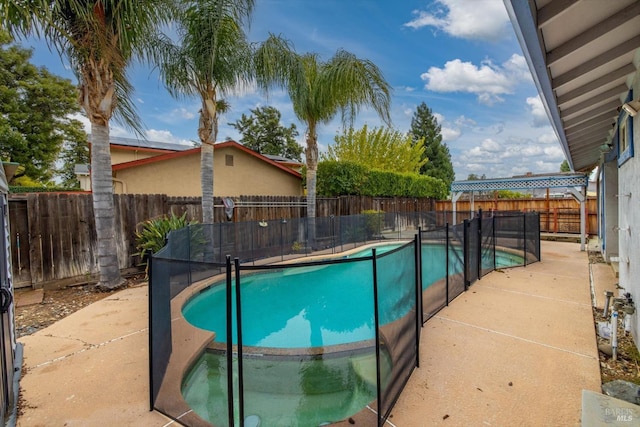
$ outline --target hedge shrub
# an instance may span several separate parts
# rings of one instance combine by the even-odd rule
[[[323,161],[318,164],[317,177],[317,194],[323,196],[360,195],[378,197],[425,197],[439,199],[447,198],[448,190],[444,182],[440,179],[429,176],[410,173],[399,173],[387,171],[370,170],[363,166],[355,163],[335,161]]]

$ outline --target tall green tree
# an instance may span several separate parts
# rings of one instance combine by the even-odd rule
[[[90,154],[86,134],[82,128],[75,130],[77,137],[73,138],[69,138],[65,140],[59,160],[62,162],[62,166],[57,172],[58,177],[61,178],[61,185],[66,188],[72,189],[76,189],[80,187],[80,183],[75,172],[75,166],[79,164],[89,164],[90,160]],[[77,125],[82,126],[81,122],[77,121]]]
[[[571,170],[567,160],[566,159],[561,163],[560,168],[560,172],[570,172]]]
[[[369,130],[367,124],[357,131],[350,127],[344,134],[336,135],[334,144],[330,145],[327,153],[322,155],[322,160],[336,160],[350,162],[363,165],[370,169],[399,172],[408,172],[417,173],[427,160],[423,158],[424,145],[422,140],[415,142],[410,134],[405,134],[387,127],[374,128]]]
[[[326,61],[322,61],[316,53],[297,54],[290,44],[284,41],[272,39],[260,48],[256,60],[264,78],[287,89],[293,107],[294,113],[307,127],[305,135],[306,145],[305,155],[306,159],[307,210],[310,234],[309,239],[313,246],[315,242],[316,193],[316,182],[318,158],[318,126],[328,123],[340,113],[344,125],[351,125],[360,108],[365,106],[372,107],[386,124],[390,125],[389,109],[390,105],[390,86],[384,78],[380,69],[371,61],[358,58],[352,53],[342,50]]]
[[[87,145],[86,135],[80,122],[68,118],[71,114],[80,112],[75,85],[70,81],[54,75],[44,68],[38,68],[30,62],[32,52],[14,44],[8,33],[0,30],[0,158],[18,163],[22,166],[20,176],[25,175],[32,180],[46,185],[53,177],[55,170],[55,162],[64,142]]]
[[[444,181],[447,187],[450,188],[450,184],[455,180],[455,175],[449,150],[446,144],[442,142],[441,127],[438,123],[430,108],[423,102],[417,108],[412,119],[410,132],[414,137],[415,142],[423,138],[425,147],[424,156],[428,160],[422,167],[420,173],[438,178]]]
[[[236,122],[228,123],[242,134],[240,141],[243,145],[261,154],[279,155],[293,160],[302,161],[301,155],[304,148],[296,142],[296,138],[299,134],[296,127],[293,122],[288,128],[281,124],[281,113],[277,108],[270,106],[265,106],[250,110],[251,114],[248,116],[244,114]]]
[[[117,287],[124,283],[120,273],[115,233],[111,162],[109,144],[109,122],[114,114],[124,123],[141,132],[140,121],[130,100],[133,89],[126,76],[127,67],[133,60],[147,58],[149,41],[163,22],[167,22],[175,13],[175,1],[165,0],[0,0],[0,24],[15,34],[25,35],[34,34],[42,37],[68,59],[79,81],[79,95],[80,103],[91,123],[91,164],[93,203],[95,217],[100,278],[99,287],[109,289]]]
[[[261,78],[255,60],[256,46],[249,42],[242,27],[248,20],[254,8],[254,0],[195,0],[188,2],[188,6],[177,19],[177,42],[166,36],[154,42],[161,75],[170,94],[176,98],[187,97],[199,97],[201,104],[198,133],[201,144],[201,180],[203,223],[213,223],[214,217],[214,180],[213,176],[214,144],[217,139],[220,101],[228,95],[236,93],[251,84],[257,83],[258,87],[265,89],[271,84],[271,79]]]

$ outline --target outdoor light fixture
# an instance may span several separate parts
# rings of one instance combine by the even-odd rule
[[[626,112],[632,117],[636,116],[640,110],[640,100],[636,100],[634,101],[630,101],[622,105],[622,109]]]
[[[612,145],[610,145],[607,143],[600,145],[599,150],[603,153],[607,153],[611,151],[612,147]]]

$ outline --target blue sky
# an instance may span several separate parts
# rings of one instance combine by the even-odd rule
[[[425,102],[436,116],[442,128],[443,141],[449,146],[457,180],[466,179],[470,173],[492,177],[508,177],[528,172],[539,173],[557,172],[564,157],[554,132],[550,126],[509,21],[502,0],[323,0],[256,0],[256,7],[248,33],[252,41],[263,41],[270,32],[289,39],[299,53],[314,52],[327,60],[340,48],[375,62],[393,88],[391,115],[394,129],[404,132],[409,131],[412,116],[420,103]],[[128,73],[136,90],[134,98],[150,140],[189,144],[197,138],[199,101],[195,99],[177,101],[170,97],[154,71],[137,65]],[[283,125],[295,123],[300,133],[299,141],[302,145],[305,126],[296,119],[286,93],[273,91],[268,98],[257,92],[246,91],[228,99],[232,110],[221,118],[218,140],[239,139],[239,134],[227,124],[259,106],[272,105],[281,111]],[[50,52],[43,42],[28,40],[21,43],[34,48],[33,63],[46,66],[53,72],[73,79],[65,60]],[[335,121],[319,129],[319,147],[323,152],[342,128],[341,121]],[[354,126],[381,126],[382,122],[372,110],[362,110]],[[112,123],[111,134],[117,136],[134,136],[117,123]]]

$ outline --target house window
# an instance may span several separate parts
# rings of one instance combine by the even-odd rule
[[[228,166],[233,166],[234,164],[234,159],[233,155],[231,155],[227,154],[226,156],[225,154],[225,165]]]
[[[619,117],[618,124],[618,145],[619,149],[618,154],[618,167],[624,163],[629,159],[634,156],[633,137],[633,117],[622,111]],[[627,102],[632,99],[632,92],[629,92]]]

